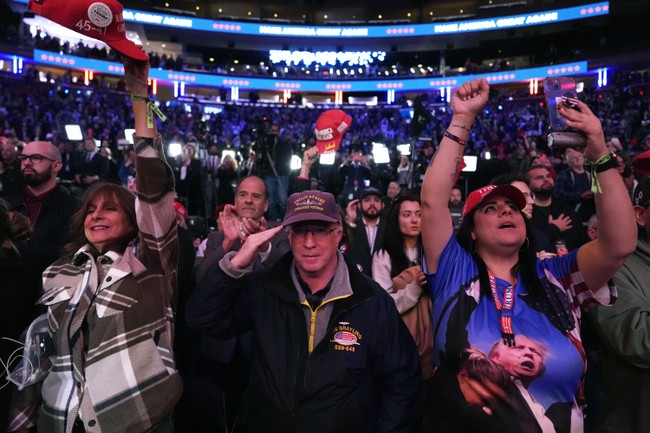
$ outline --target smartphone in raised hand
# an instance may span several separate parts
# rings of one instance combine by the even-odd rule
[[[575,81],[570,77],[551,77],[545,79],[543,88],[548,112],[549,127],[548,142],[549,147],[582,147],[586,146],[586,139],[583,133],[567,126],[565,118],[559,114],[557,108],[560,103],[567,107],[577,109],[575,102],[578,98],[577,97]]]

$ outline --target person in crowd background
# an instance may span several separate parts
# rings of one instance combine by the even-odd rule
[[[238,174],[238,165],[236,159],[230,155],[226,155],[222,160],[220,165],[216,172],[216,179],[218,179],[218,186],[216,192],[216,199],[217,205],[231,204],[235,204],[235,189],[232,184],[237,182]]]
[[[203,183],[201,163],[197,158],[196,153],[196,144],[186,144],[183,148],[183,152],[178,163],[174,166],[174,170],[176,182],[176,193],[181,200],[187,207],[189,214],[204,217],[205,215]]]
[[[19,154],[19,150],[14,140],[7,139],[5,136],[0,139],[0,153],[1,157],[0,164],[0,198],[10,199],[22,191],[23,186],[19,160],[16,158]]]
[[[565,151],[565,161],[569,167],[559,172],[555,181],[555,185],[553,193],[554,197],[576,211],[580,217],[582,221],[586,222],[595,212],[595,206],[593,193],[591,190],[591,174],[585,168],[585,159],[583,153],[579,150],[568,148]]]
[[[571,207],[559,202],[553,198],[554,181],[547,168],[539,166],[531,166],[528,171],[531,192],[534,194],[533,215],[531,221],[532,225],[544,233],[549,242],[556,245],[556,252],[561,251],[564,246],[569,252],[578,248],[589,240],[580,217]]]
[[[22,257],[33,270],[39,274],[59,257],[64,246],[70,239],[70,221],[73,214],[78,208],[79,200],[70,193],[68,189],[57,183],[57,175],[62,167],[60,152],[57,147],[47,142],[36,141],[26,144],[23,153],[19,156],[21,172],[24,184],[24,188],[21,193],[10,200],[10,209],[23,213],[28,217],[33,228],[33,232],[28,240],[20,245]]]
[[[17,245],[27,239],[31,233],[31,226],[27,217],[16,212],[9,211],[8,204],[0,198],[0,292],[2,299],[0,306],[0,339],[0,360],[10,368],[15,367],[10,359],[19,346],[21,335],[27,328],[37,313],[35,304],[41,290],[41,282],[38,274],[21,261],[21,257]],[[0,428],[7,432],[9,407],[11,398],[12,385],[7,382],[0,389]]]
[[[293,150],[291,145],[288,141],[281,137],[281,129],[279,123],[272,123],[269,128],[267,135],[259,139],[256,145],[255,163],[253,173],[257,175],[263,179],[269,194],[269,202],[268,215],[269,221],[279,222],[283,217],[286,210],[286,202],[288,194],[288,177],[290,173],[290,167]]]
[[[650,365],[647,315],[649,310],[650,288],[650,176],[646,175],[641,180],[635,191],[634,204],[638,236],[636,249],[613,278],[618,290],[619,297],[615,305],[607,308],[599,307],[590,310],[590,318],[602,342],[602,376],[605,398],[600,413],[597,413],[593,431],[598,433],[621,432],[641,433],[650,429],[650,417],[645,409],[650,401],[650,373],[648,369]]]
[[[235,197],[235,205],[226,204],[219,217],[220,230],[210,233],[200,248],[195,264],[197,281],[202,282],[218,265],[223,256],[232,251],[239,251],[248,236],[266,230],[269,225],[263,215],[268,208],[268,199],[266,186],[262,179],[256,176],[249,176],[242,179],[237,186]],[[239,407],[239,402],[248,384],[249,362],[249,335],[237,338],[217,339],[205,334],[201,339],[200,348],[201,356],[205,361],[204,376],[215,381],[223,393],[226,411],[226,424],[232,429]],[[281,231],[274,236],[268,244],[268,248],[260,252],[253,265],[256,270],[273,266],[280,258],[291,249],[285,233]],[[278,224],[269,223],[274,227]]]
[[[384,204],[381,194],[375,187],[368,187],[363,189],[358,200],[354,200],[349,203],[347,207],[347,214],[348,222],[351,228],[351,242],[348,250],[347,255],[359,268],[366,275],[371,277],[372,259],[373,256],[381,246],[383,242],[384,227],[386,219],[381,217]],[[354,219],[355,213],[360,215]]]
[[[76,185],[84,191],[92,183],[101,180],[107,180],[110,173],[110,168],[108,160],[105,156],[101,155],[96,144],[95,139],[89,136],[85,138],[83,142],[84,148],[84,152],[80,154],[80,159],[77,163],[81,172],[75,175]]]
[[[351,153],[341,165],[338,170],[339,176],[343,180],[344,184],[342,192],[342,203],[348,203],[353,200],[359,198],[359,193],[365,188],[370,186],[370,181],[372,173],[366,157],[362,153],[360,149],[354,149]]]

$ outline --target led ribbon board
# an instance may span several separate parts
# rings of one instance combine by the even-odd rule
[[[246,35],[294,38],[298,37],[311,38],[390,38],[431,36],[519,28],[591,18],[609,14],[609,2],[599,2],[579,6],[541,11],[532,13],[481,19],[421,24],[365,26],[316,26],[282,25],[266,23],[259,24],[255,23],[231,21],[223,21],[126,9],[123,13],[124,21],[179,29]],[[28,0],[13,0],[19,3],[28,3]]]
[[[419,91],[455,87],[473,78],[484,78],[492,84],[527,81],[535,78],[539,79],[549,76],[572,75],[581,75],[587,73],[587,61],[583,61],[557,65],[492,73],[446,77],[407,78],[382,80],[319,80],[315,79],[291,80],[272,78],[256,78],[249,76],[222,75],[193,73],[181,71],[173,71],[155,68],[150,69],[149,78],[169,83],[183,83],[189,86],[211,87],[215,88],[226,87],[237,87],[244,89],[279,91],[288,90],[295,91],[332,92],[336,91],[355,92],[369,92],[393,90],[402,91]],[[34,59],[36,63],[83,70],[91,70],[97,73],[116,75],[123,75],[124,71],[121,63],[103,61],[34,49]]]

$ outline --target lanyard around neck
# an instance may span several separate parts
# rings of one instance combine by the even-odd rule
[[[515,297],[514,296],[514,289],[516,285],[516,280],[515,283],[505,288],[504,293],[504,299],[503,304],[500,300],[498,292],[496,278],[492,272],[488,269],[488,274],[491,292],[497,309],[500,313],[500,321],[501,333],[505,344],[511,347],[515,345],[515,337],[512,325],[513,311]]]

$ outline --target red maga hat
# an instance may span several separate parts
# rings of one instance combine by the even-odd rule
[[[188,216],[188,212],[186,208],[179,202],[175,200],[173,204],[175,212],[179,214],[183,219],[187,219]]]
[[[352,118],[340,110],[328,110],[321,114],[316,122],[315,133],[317,140],[316,144],[319,154],[335,152],[339,148],[343,135],[350,126],[352,122]]]
[[[126,38],[126,33],[122,6],[117,0],[29,0],[28,9],[56,23],[89,37],[102,41],[118,52],[126,56],[137,60],[148,61],[148,55],[134,43]]]
[[[508,185],[487,185],[470,193],[466,201],[462,211],[462,216],[464,219],[466,215],[488,198],[499,196],[507,198],[513,201],[520,210],[526,206],[526,199],[522,192],[514,186]]]

